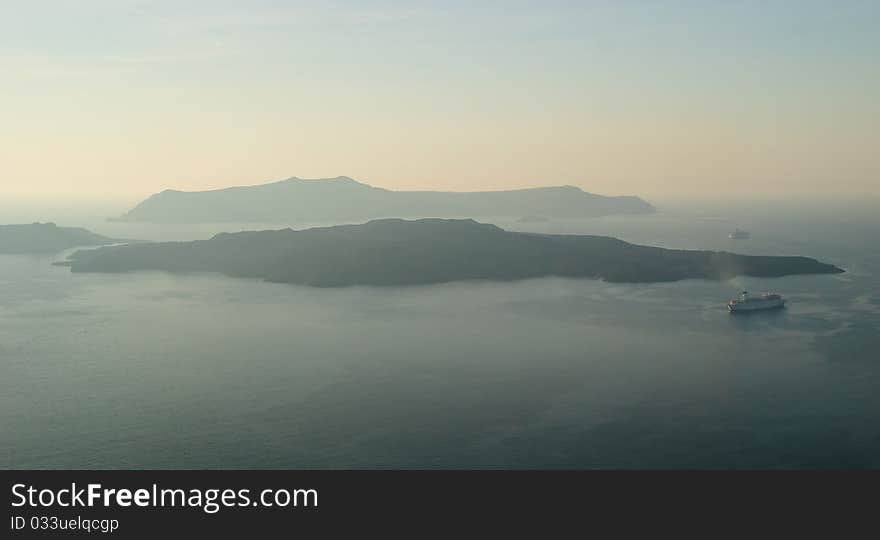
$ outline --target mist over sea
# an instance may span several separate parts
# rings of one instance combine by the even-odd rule
[[[204,274],[76,274],[50,263],[65,257],[0,256],[0,468],[815,468],[880,467],[880,207],[871,204],[667,203],[654,215],[530,223],[484,218],[510,230],[610,235],[633,242],[672,248],[725,250],[747,254],[806,255],[847,269],[846,274],[629,285],[551,278],[509,283],[471,282],[412,287],[319,289]],[[53,212],[20,207],[0,209],[0,223],[54,221],[119,238],[166,240],[205,239],[218,232],[283,227],[265,224],[170,226],[106,222],[110,209]],[[785,310],[739,317],[728,314],[725,301],[742,290],[779,292],[789,300]],[[727,233],[738,227],[752,232],[751,240],[730,240]]]

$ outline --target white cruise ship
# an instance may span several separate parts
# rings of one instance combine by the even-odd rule
[[[740,298],[730,300],[728,303],[728,308],[730,312],[744,312],[762,310],[775,309],[784,307],[785,301],[779,294],[771,293],[765,293],[757,297],[749,296],[747,291],[743,291]]]

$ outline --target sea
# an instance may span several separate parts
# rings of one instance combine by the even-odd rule
[[[74,274],[51,263],[67,256],[0,256],[0,469],[220,468],[301,469],[754,469],[879,468],[880,458],[880,204],[667,201],[656,214],[524,223],[508,218],[477,218],[512,230],[613,236],[639,244],[753,254],[810,256],[846,269],[843,274],[626,285],[585,279],[542,278],[516,282],[457,282],[430,286],[314,288],[205,274]],[[224,231],[282,228],[276,224],[210,224],[167,226],[107,222],[100,213],[48,212],[35,208],[0,208],[0,223],[54,221],[124,239],[197,240]],[[777,291],[789,301],[785,309],[742,316],[728,314],[726,302],[743,291]],[[752,232],[748,241],[727,238],[736,227]],[[293,229],[317,225],[291,222]]]

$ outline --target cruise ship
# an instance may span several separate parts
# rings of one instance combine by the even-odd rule
[[[729,239],[750,239],[750,233],[741,229],[737,228],[737,229],[729,234]]]
[[[773,293],[765,293],[757,297],[749,296],[748,291],[743,291],[740,298],[730,300],[728,303],[728,308],[730,312],[748,312],[753,311],[775,309],[784,307],[785,301],[781,295]]]

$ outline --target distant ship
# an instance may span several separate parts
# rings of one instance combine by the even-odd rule
[[[734,230],[736,231],[730,233],[729,236],[730,239],[749,239],[751,234],[747,231],[743,231],[738,228]]]
[[[728,308],[730,312],[744,312],[751,311],[775,309],[784,307],[785,301],[779,294],[771,293],[765,293],[758,297],[753,297],[749,296],[747,291],[743,291],[740,298],[728,301]]]

